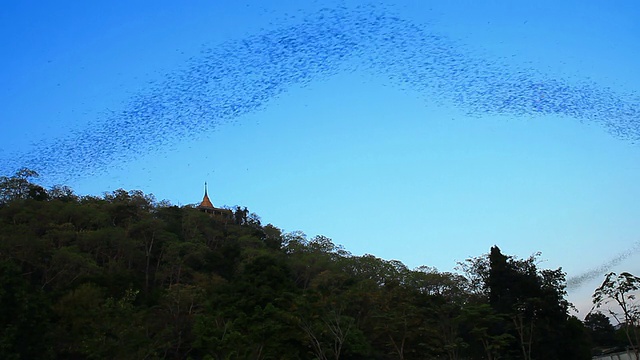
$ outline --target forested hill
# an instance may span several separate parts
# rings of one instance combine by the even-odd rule
[[[276,226],[261,224],[258,216],[249,216],[238,208],[233,219],[214,218],[194,208],[159,203],[141,191],[116,190],[101,197],[77,196],[66,186],[46,189],[31,182],[34,173],[24,170],[11,177],[0,178],[0,359],[499,359],[590,359],[590,342],[582,322],[568,314],[563,271],[537,269],[535,258],[521,260],[503,255],[498,248],[461,264],[461,274],[443,273],[425,266],[412,271],[400,262],[385,260],[368,255],[355,257],[323,235],[308,239],[301,233],[283,234]]]

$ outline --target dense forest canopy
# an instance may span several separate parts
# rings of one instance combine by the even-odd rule
[[[539,269],[537,255],[523,260],[505,255],[495,246],[489,252],[459,264],[460,273],[441,272],[426,266],[411,270],[399,261],[381,259],[371,255],[355,256],[323,235],[310,238],[300,232],[284,233],[275,226],[261,224],[259,216],[237,206],[233,217],[214,217],[191,206],[178,207],[138,191],[115,190],[100,197],[76,195],[72,189],[60,185],[47,190],[33,182],[38,174],[24,168],[11,177],[0,178],[0,359],[497,359],[590,359],[592,349],[621,346],[627,338],[620,338],[606,315],[594,311],[583,322],[568,313],[572,305],[566,301],[565,276],[561,269]],[[601,288],[602,301],[614,286]]]

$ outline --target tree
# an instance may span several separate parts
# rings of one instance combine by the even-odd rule
[[[366,339],[359,327],[349,305],[353,297],[351,289],[354,284],[354,280],[342,272],[327,270],[316,276],[310,286],[297,300],[297,324],[306,336],[315,358],[327,360],[331,359],[338,360],[345,356],[366,356],[370,350]]]
[[[636,303],[636,293],[640,288],[640,277],[635,276],[627,272],[624,272],[618,275],[613,271],[605,275],[605,279],[601,285],[595,291],[592,297],[593,299],[594,309],[613,303],[619,307],[618,311],[609,308],[608,313],[616,319],[618,323],[623,325],[626,337],[630,346],[635,349],[636,358],[640,357],[640,331],[638,327],[640,326],[640,304]]]
[[[273,249],[278,250],[282,247],[283,240],[283,236],[281,230],[271,224],[267,224],[267,225],[263,227],[264,235],[264,241],[266,246]]]
[[[593,311],[586,315],[584,324],[590,336],[593,345],[600,347],[615,345],[615,329],[606,315],[598,311]]]
[[[407,353],[411,351],[413,347],[412,341],[420,338],[418,331],[423,322],[423,318],[418,312],[418,308],[414,304],[411,293],[405,288],[398,286],[392,288],[385,291],[378,291],[374,299],[373,328],[376,340],[381,342],[385,347],[389,349],[388,353],[392,354],[400,360],[406,359]]]
[[[112,359],[137,359],[149,357],[151,350],[147,348],[146,330],[143,324],[147,322],[141,317],[141,313],[133,304],[139,291],[130,289],[117,297],[105,297],[105,290],[91,283],[85,283],[60,298],[53,308],[59,319],[55,330],[51,335],[55,339],[56,349],[61,358]]]
[[[47,191],[42,187],[31,182],[30,179],[36,178],[39,176],[37,172],[26,168],[21,168],[13,176],[9,177],[4,176],[0,177],[0,205],[16,200],[23,199],[45,200],[48,199]]]
[[[51,199],[55,199],[60,200],[64,202],[74,202],[78,200],[78,197],[73,191],[70,187],[62,185],[54,185],[49,191],[49,195]]]
[[[472,339],[481,343],[486,356],[487,360],[496,360],[500,358],[500,354],[516,339],[511,334],[507,333],[495,334],[493,331],[506,321],[505,316],[496,313],[488,304],[483,303],[481,304],[470,304],[463,308],[461,317],[468,328]]]
[[[430,337],[437,341],[436,348],[444,350],[450,360],[458,359],[463,351],[468,347],[468,343],[463,339],[461,331],[463,317],[461,315],[462,308],[469,300],[467,279],[457,274],[446,272],[439,272],[435,269],[422,266],[413,271],[408,271],[404,281],[409,288],[418,293],[418,303],[425,313],[429,330],[435,332]]]
[[[571,305],[565,298],[566,294],[565,288],[566,284],[564,272],[560,269],[550,270],[538,270],[537,265],[537,254],[526,259],[522,260],[503,255],[498,247],[493,246],[489,255],[488,285],[489,303],[496,313],[507,317],[512,322],[503,324],[494,329],[494,334],[511,334],[516,340],[517,346],[511,348],[503,355],[509,357],[516,357],[518,352],[525,360],[535,358],[556,359],[563,358],[568,350],[564,349],[563,342],[573,336],[587,336],[574,331],[569,321],[568,311]],[[584,356],[584,352],[576,350],[575,356],[579,357]],[[582,339],[571,339],[578,343],[583,343]]]
[[[22,275],[18,266],[11,262],[0,260],[0,359],[31,359],[38,358],[42,359],[51,358],[46,334],[50,324],[50,311],[43,292],[35,287]]]

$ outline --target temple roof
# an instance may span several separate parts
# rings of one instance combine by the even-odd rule
[[[205,181],[205,191],[204,196],[202,201],[198,207],[201,208],[215,208],[208,196],[207,189],[207,185]]]

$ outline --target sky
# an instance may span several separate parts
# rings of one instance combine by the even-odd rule
[[[524,258],[541,251],[542,268],[564,268],[569,280],[569,297],[585,315],[591,294],[608,271],[640,273],[640,201],[640,75],[637,70],[640,53],[640,5],[635,1],[485,1],[308,1],[195,1],[184,2],[162,1],[101,1],[80,4],[75,1],[21,1],[2,5],[0,17],[0,85],[0,175],[10,175],[23,165],[39,171],[43,185],[67,184],[79,194],[100,194],[120,188],[141,190],[183,206],[201,201],[204,181],[209,183],[209,195],[216,206],[242,205],[286,232],[300,230],[309,236],[326,235],[356,255],[368,254],[401,261],[411,268],[425,265],[452,272],[457,262],[487,253],[494,244],[506,254]]]

